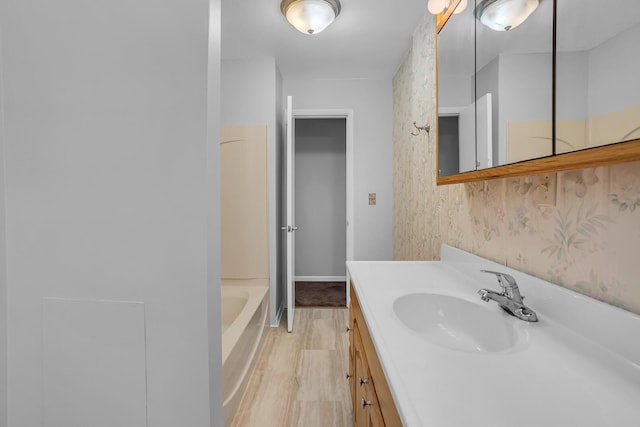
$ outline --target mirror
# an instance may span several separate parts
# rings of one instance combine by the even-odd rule
[[[439,176],[446,176],[476,170],[475,111],[473,78],[475,73],[475,49],[473,7],[466,7],[462,12],[453,14],[440,33],[437,40],[438,82],[438,162]]]
[[[438,105],[438,184],[466,182],[498,177],[526,175],[640,160],[640,59],[636,53],[640,44],[640,0],[620,0],[611,5],[595,0],[523,0],[512,3],[502,0],[450,0],[449,8],[468,3],[467,7],[457,13],[446,10],[437,17]],[[493,30],[476,18],[479,9],[487,9],[489,4],[507,4],[539,3],[525,20],[506,31]]]
[[[552,131],[553,125],[553,1],[543,0],[521,25],[506,31],[498,31],[488,27],[476,19],[476,64],[475,68],[476,100],[484,109],[477,108],[476,119],[478,150],[484,149],[486,138],[491,151],[487,156],[491,161],[480,164],[478,169],[502,165],[553,155]],[[488,0],[476,0],[476,11]]]
[[[543,1],[522,24],[507,31],[498,31],[483,24],[476,17],[487,1],[477,0],[460,12],[453,13],[438,36],[438,106],[439,176],[443,176],[493,167],[552,155],[553,105],[553,1]],[[458,157],[458,168],[454,167],[453,160]]]
[[[557,6],[556,100],[557,104],[556,123],[556,153],[563,153],[620,142],[628,141],[640,138],[640,59],[638,55],[640,43],[640,0],[619,0],[615,2],[616,11],[606,12],[604,7],[609,5],[593,0],[562,0]]]

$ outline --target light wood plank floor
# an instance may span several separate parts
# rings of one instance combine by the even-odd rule
[[[232,427],[291,427],[295,426],[314,427],[353,427],[352,411],[347,379],[345,375],[348,370],[348,309],[344,308],[300,308],[295,311],[294,332],[286,332],[286,321],[282,322],[280,327],[269,329],[236,415],[232,423]]]

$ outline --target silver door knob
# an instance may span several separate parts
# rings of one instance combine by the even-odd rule
[[[361,404],[362,408],[365,408],[367,406],[372,406],[372,401],[367,401],[363,398],[362,397]]]

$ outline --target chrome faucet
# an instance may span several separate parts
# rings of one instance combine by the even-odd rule
[[[483,301],[495,300],[501,308],[518,318],[525,321],[532,322],[538,322],[537,314],[532,310],[524,305],[523,301],[524,297],[520,293],[516,280],[509,274],[494,271],[484,270],[480,271],[496,275],[498,282],[502,289],[500,293],[489,290],[483,288],[477,291]]]

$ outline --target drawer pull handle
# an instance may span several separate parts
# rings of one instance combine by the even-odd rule
[[[352,376],[350,373],[346,373],[346,379],[350,379]]]
[[[360,386],[365,385],[363,384],[368,384],[368,382],[369,382],[367,378],[364,379],[360,378],[359,377],[359,382]]]
[[[371,406],[373,405],[371,401],[365,401],[364,397],[363,399],[362,397],[361,404],[362,408],[365,408],[367,406]]]
[[[353,329],[348,326],[346,326],[346,332],[349,332]]]

